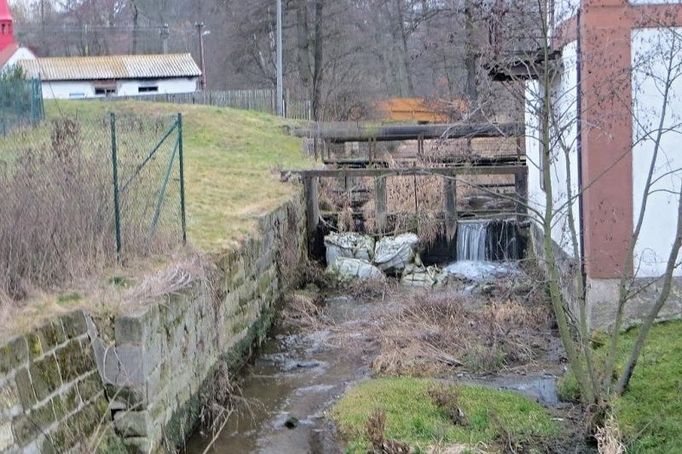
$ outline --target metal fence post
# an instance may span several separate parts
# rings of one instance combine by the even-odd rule
[[[186,222],[185,192],[184,175],[183,143],[183,120],[182,113],[178,113],[177,124],[178,142],[179,164],[180,188],[180,203],[181,213],[182,237],[183,245],[186,245],[187,241]]]
[[[121,239],[121,229],[119,189],[118,174],[117,151],[116,128],[116,115],[112,112],[110,115],[111,133],[112,161],[113,176],[114,196],[115,233],[117,259],[120,263],[121,257],[122,244]]]

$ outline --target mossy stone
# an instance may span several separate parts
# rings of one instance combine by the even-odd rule
[[[43,355],[44,351],[40,338],[36,333],[31,333],[25,336],[28,348],[29,358],[33,360]]]
[[[67,340],[60,320],[54,320],[54,321],[47,323],[38,329],[37,333],[44,351],[48,351]]]
[[[29,368],[32,384],[38,401],[41,401],[46,398],[55,391],[62,385],[56,358],[52,355],[49,355],[41,360],[33,363]]]
[[[76,410],[80,405],[82,401],[76,386],[72,386],[72,387],[60,396],[62,406],[67,413],[70,413]]]
[[[56,357],[60,367],[62,378],[66,384],[89,372],[95,368],[94,360],[92,357],[92,351],[88,348],[84,353],[80,342],[74,340],[55,352]]]
[[[23,368],[16,372],[15,379],[18,393],[23,407],[26,410],[30,409],[37,401],[35,393],[32,385],[30,376],[27,368]]]
[[[12,370],[26,363],[28,359],[28,348],[24,337],[18,337],[11,340],[1,347],[0,348],[0,374],[6,374]]]
[[[75,338],[87,333],[87,325],[84,313],[81,311],[75,311],[62,317],[62,321],[65,332],[68,338]]]
[[[102,392],[103,392],[104,388],[97,374],[92,374],[87,377],[78,383],[78,389],[81,397],[84,402],[88,402]]]

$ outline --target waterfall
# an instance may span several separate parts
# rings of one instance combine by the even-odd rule
[[[487,259],[487,253],[488,221],[469,221],[465,222],[460,222],[457,229],[457,260],[483,261]]]
[[[468,260],[473,261],[500,261],[515,260],[520,258],[521,246],[518,241],[518,233],[516,220],[499,219],[497,220],[463,221],[459,223],[457,231],[457,252],[456,257],[458,261]]]

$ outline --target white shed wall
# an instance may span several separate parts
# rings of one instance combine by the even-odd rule
[[[194,77],[192,78],[181,78],[154,80],[129,80],[117,82],[117,92],[115,96],[139,96],[159,94],[186,93],[190,93],[196,91],[198,78]],[[95,81],[55,81],[53,82],[43,82],[43,95],[45,99],[77,99],[103,97],[102,95],[95,95]],[[139,86],[149,86],[152,85],[158,87],[158,91],[147,93],[139,93]]]
[[[634,265],[638,277],[654,277],[663,274],[674,238],[677,219],[677,200],[682,183],[682,138],[681,132],[682,116],[682,43],[680,36],[682,29],[650,29],[632,30],[632,76],[634,108],[632,165],[633,169],[633,219],[635,227],[640,216],[647,178],[655,150],[656,134],[663,111],[667,69],[672,54],[672,68],[670,90],[659,150],[653,175],[655,181],[649,193],[641,231],[635,249]],[[682,277],[682,270],[678,266],[674,274]]]
[[[567,210],[572,209],[576,232],[579,232],[580,221],[578,201],[576,197],[578,193],[577,121],[577,42],[571,42],[563,48],[562,59],[563,72],[554,87],[550,87],[558,127],[553,128],[552,149],[552,158],[549,164],[552,176],[552,188],[555,217],[552,230],[552,239],[570,256],[574,256]],[[542,187],[540,127],[539,113],[542,105],[543,89],[538,81],[532,81],[527,84],[526,105],[526,148],[529,170],[528,193],[529,205],[544,214],[546,193]],[[573,198],[569,203],[568,196],[568,183],[567,159],[570,167],[570,185]],[[563,148],[569,150],[568,159]],[[562,133],[561,142],[558,136],[560,130]]]

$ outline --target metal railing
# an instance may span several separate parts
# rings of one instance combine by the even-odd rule
[[[36,79],[24,80],[26,79],[12,79],[6,80],[0,79],[0,135],[5,136],[13,130],[20,127],[32,126],[38,123],[44,119],[44,108],[42,92],[42,85],[40,81]]]
[[[218,107],[225,107],[269,113],[274,115],[277,113],[276,106],[276,95],[275,90],[267,89],[254,89],[248,90],[206,91],[199,91],[191,93],[158,94],[128,97],[121,97],[103,98],[111,101],[128,99],[152,102],[160,102],[182,104],[189,104],[208,105]],[[309,121],[312,117],[310,101],[294,99],[286,91],[285,96],[285,117],[291,119],[305,120]]]

